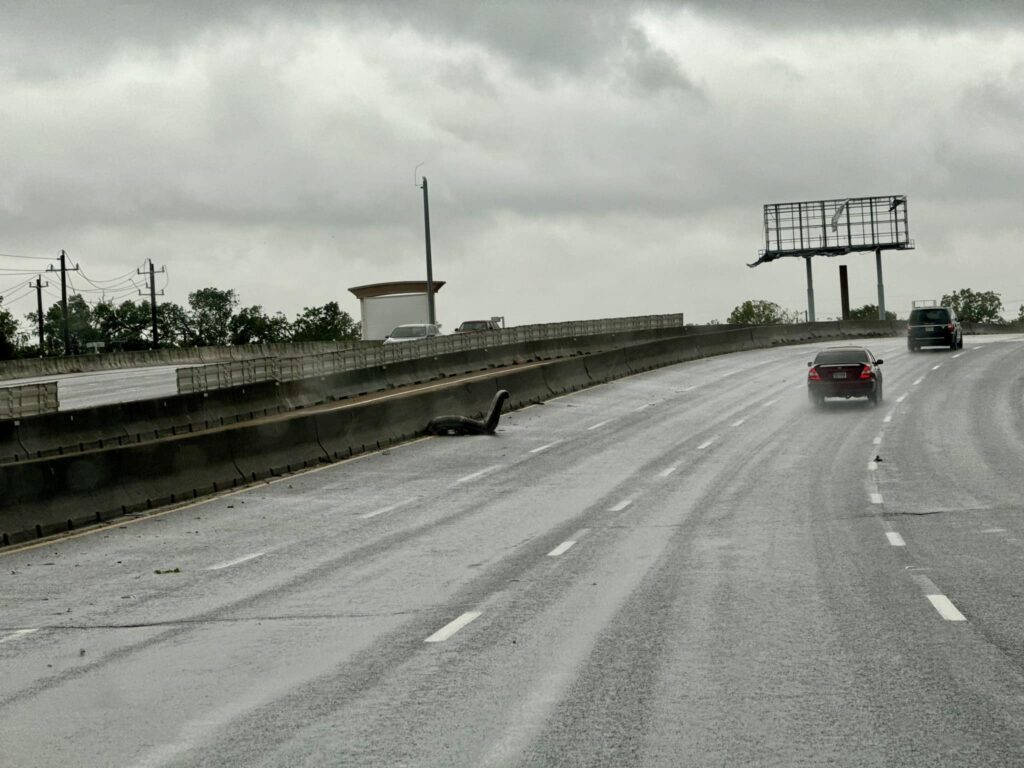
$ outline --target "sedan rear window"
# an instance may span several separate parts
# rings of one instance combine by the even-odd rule
[[[814,363],[816,365],[828,365],[851,364],[865,363],[869,362],[869,357],[866,350],[854,348],[855,349],[826,350],[819,353],[816,357]]]

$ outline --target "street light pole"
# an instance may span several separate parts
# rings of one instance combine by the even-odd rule
[[[428,189],[428,182],[425,176],[422,181],[424,212],[426,256],[427,276],[428,310],[429,316],[428,321],[431,325],[436,323],[434,292],[432,270],[431,244],[430,229]]]

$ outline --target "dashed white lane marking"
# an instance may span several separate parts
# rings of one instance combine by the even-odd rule
[[[942,594],[928,594],[926,596],[941,616],[948,621],[967,621],[963,615],[955,606],[949,598]]]
[[[882,437],[880,436],[876,436],[873,440],[873,444],[876,445],[880,445],[882,441]]]
[[[265,552],[256,552],[236,558],[232,560],[224,562],[208,567],[207,570],[214,571],[228,568],[258,558],[265,554]]]
[[[980,346],[978,346],[971,349],[975,350],[979,350],[983,348]]]
[[[870,495],[870,499],[872,504],[883,504],[883,498],[881,494],[873,491]]]
[[[1006,528],[991,528],[980,531],[985,534],[999,533],[1006,532]]]
[[[720,374],[720,377],[725,377],[733,375],[739,372],[739,369],[737,369]]]
[[[665,478],[673,473],[678,470],[678,465],[673,465],[658,473],[658,478]]]
[[[587,431],[595,430],[608,424],[610,420],[606,420],[593,425],[587,428]]]
[[[905,400],[909,393],[904,393],[904,394],[897,398],[896,403],[901,403]]]
[[[718,438],[716,436],[711,438],[703,443],[697,446],[697,450],[702,450],[707,448],[713,444]]]
[[[917,379],[911,384],[913,385],[917,385],[921,383],[922,380],[923,382],[923,377]]]
[[[555,441],[536,448],[529,451],[531,454],[535,454],[540,453],[553,447],[562,441]]]
[[[651,405],[650,403],[646,403],[634,409],[634,412],[641,411],[647,408]]]
[[[31,628],[29,629],[24,629],[16,630],[9,634],[0,638],[0,644],[20,638],[38,631],[38,628]]]
[[[741,425],[746,422],[746,417],[744,417],[734,422],[729,426],[733,427],[737,427]]]
[[[886,532],[886,536],[890,545],[896,547],[902,547],[906,546],[905,542],[903,538],[898,532]]]
[[[569,550],[573,546],[575,545],[576,541],[572,540],[564,542],[548,553],[548,557],[557,557]]]
[[[876,471],[877,469],[877,462],[873,461],[869,461],[867,469],[868,468],[869,471]]]
[[[942,364],[941,363],[934,366],[933,366],[931,370],[936,370],[940,368]]]
[[[428,637],[423,641],[429,643],[435,643],[444,642],[460,630],[479,617],[482,613],[471,611],[463,614]]]
[[[960,357],[963,353],[958,353],[954,355],[953,354],[952,359],[956,359]]]
[[[391,512],[416,500],[415,498],[410,498],[378,509],[362,515],[360,515],[361,519],[368,519]]]
[[[633,503],[633,499],[626,499],[621,501],[609,509],[609,511],[614,512],[619,512],[627,508]]]
[[[882,422],[887,423],[891,422],[895,412],[894,410],[890,411],[884,418]]]
[[[794,389],[805,389],[807,385],[803,382],[799,383]]]
[[[777,398],[764,403],[761,407],[766,408],[771,406],[778,402]]]
[[[945,595],[941,593],[931,580],[927,577],[922,575],[913,575],[912,577],[924,591],[926,596],[933,606],[944,619],[950,621],[966,621],[965,617]]]
[[[500,468],[501,465],[494,465],[461,478],[456,481],[458,483],[462,483],[479,478]]]

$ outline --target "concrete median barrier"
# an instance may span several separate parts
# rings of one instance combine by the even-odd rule
[[[239,426],[223,432],[228,436],[229,455],[233,457],[235,465],[246,480],[250,482],[289,473],[296,470],[327,462],[330,458],[319,442],[315,420],[305,415],[300,416],[288,415]]]

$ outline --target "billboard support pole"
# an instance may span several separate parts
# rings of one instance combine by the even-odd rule
[[[850,306],[847,267],[846,265],[840,265],[839,270],[842,314],[842,320],[847,321],[850,319]]]
[[[886,320],[886,315],[884,288],[881,255],[881,248],[876,248],[875,252],[876,260],[879,320]]]
[[[808,315],[808,322],[815,323],[815,313],[814,294],[812,268],[811,261],[811,257],[805,257],[807,285]]]

